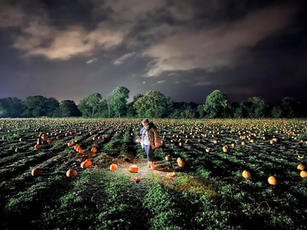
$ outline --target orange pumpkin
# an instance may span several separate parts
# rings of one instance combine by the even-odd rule
[[[92,147],[94,148],[91,148],[91,152],[93,153],[97,153],[98,151],[96,147]]]
[[[42,171],[40,168],[36,168],[32,170],[31,173],[32,176],[36,176],[41,175]]]
[[[77,171],[73,169],[69,169],[66,173],[67,178],[68,177],[72,177],[71,178],[76,176],[77,175]]]
[[[84,154],[84,151],[80,146],[77,151],[81,154]]]
[[[84,161],[83,161],[80,166],[82,167],[80,168],[85,168],[83,169],[87,168],[92,165],[92,161],[88,159]]]
[[[38,144],[37,144],[33,147],[37,150],[41,149],[40,148],[40,145]]]
[[[77,152],[81,147],[80,145],[75,145],[74,148]]]
[[[245,170],[242,172],[242,176],[246,179],[252,178],[251,177],[251,175],[249,171]]]
[[[275,186],[276,184],[277,186],[277,180],[274,176],[270,176],[268,179],[268,183]]]
[[[302,164],[299,164],[297,167],[298,170],[303,171],[305,168],[306,167]]]
[[[303,179],[307,178],[307,172],[306,171],[302,171],[301,170],[300,175]]]
[[[129,167],[129,171],[133,173],[138,173],[138,166],[136,165],[132,165]]]
[[[112,171],[116,171],[118,168],[117,164],[111,164],[110,167],[111,172]]]

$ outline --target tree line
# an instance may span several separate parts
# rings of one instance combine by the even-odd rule
[[[4,118],[29,117],[73,117],[100,118],[119,118],[123,117],[136,118],[144,117],[157,118],[298,118],[307,116],[306,104],[299,101],[292,97],[283,97],[280,102],[274,105],[265,102],[263,98],[255,96],[241,102],[232,102],[228,100],[227,95],[219,90],[215,90],[207,96],[204,104],[181,102],[173,102],[170,97],[166,96],[160,92],[151,90],[143,94],[138,94],[134,96],[132,102],[128,103],[129,91],[126,87],[120,86],[112,91],[111,95],[107,98],[103,97],[100,93],[94,93],[89,95],[82,99],[77,106],[73,100],[64,100],[60,102],[54,98],[48,98],[41,96],[29,96],[24,100],[14,97],[0,98],[0,117]]]

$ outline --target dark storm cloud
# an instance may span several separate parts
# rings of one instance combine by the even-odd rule
[[[64,0],[59,2],[46,0],[18,1],[0,0],[0,33],[3,38],[0,42],[1,56],[0,67],[1,89],[0,96],[20,95],[42,94],[62,99],[68,98],[77,100],[92,92],[102,92],[106,95],[119,84],[129,88],[131,97],[137,93],[143,93],[151,89],[159,90],[175,100],[181,100],[203,102],[205,96],[218,87],[234,99],[239,100],[256,95],[272,99],[290,94],[297,95],[303,90],[299,85],[306,84],[306,69],[303,64],[306,60],[306,33],[304,24],[306,4],[302,1],[283,1],[193,0],[189,1],[179,0],[157,0],[153,1],[135,0],[84,0],[72,1]],[[290,75],[295,81],[289,80]]]
[[[104,50],[108,50],[122,43],[126,31],[122,28],[103,22],[98,23],[95,28],[90,30],[79,24],[72,24],[68,25],[64,28],[56,26],[53,22],[52,18],[49,17],[47,6],[41,9],[37,12],[29,12],[24,5],[4,3],[1,8],[0,16],[1,22],[0,27],[17,27],[21,32],[14,38],[13,47],[23,51],[26,56],[42,56],[48,59],[52,60],[56,59],[61,60],[67,60],[78,55],[90,56],[94,54],[96,49]],[[35,1],[31,3],[35,6]]]

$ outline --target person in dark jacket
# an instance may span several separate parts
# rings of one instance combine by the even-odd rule
[[[142,122],[143,126],[141,130],[140,129],[140,134],[138,140],[139,143],[141,143],[142,147],[145,151],[147,156],[148,162],[148,167],[154,169],[155,169],[155,166],[153,158],[153,154],[154,150],[160,146],[162,145],[161,140],[158,133],[157,128],[155,125],[146,118]]]

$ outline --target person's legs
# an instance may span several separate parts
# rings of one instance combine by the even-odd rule
[[[155,169],[155,166],[153,156],[153,149],[151,148],[151,144],[149,147],[149,153],[150,165],[152,169]]]
[[[145,145],[145,151],[147,156],[148,162],[148,166],[149,168],[153,168],[154,170],[153,155],[153,151],[151,147],[151,145]]]

